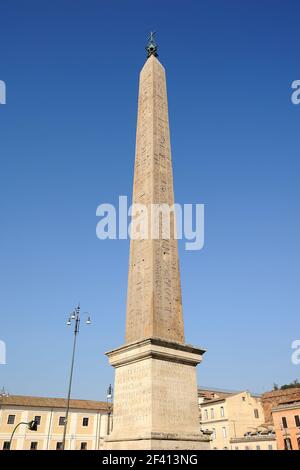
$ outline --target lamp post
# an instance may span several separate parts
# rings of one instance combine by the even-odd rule
[[[111,422],[112,401],[113,397],[113,388],[111,384],[110,384],[107,391],[107,395],[108,413],[107,431],[107,435],[109,435],[110,434]]]
[[[29,430],[33,431],[37,431],[37,421],[33,420],[32,420],[28,422],[21,422],[17,424],[14,428],[12,433],[11,436],[9,444],[9,450],[11,450],[11,446],[12,442],[15,432],[20,425],[25,425],[27,426]]]
[[[62,445],[62,450],[65,450],[65,446],[67,426],[70,404],[71,391],[72,385],[73,373],[75,356],[77,336],[79,332],[80,324],[80,306],[79,304],[72,313],[67,322],[67,326],[71,325],[72,321],[74,321],[74,335],[71,365],[69,383],[66,411],[65,415],[64,424],[64,429]],[[89,325],[92,322],[89,315],[85,323]]]

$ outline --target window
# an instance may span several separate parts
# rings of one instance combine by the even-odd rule
[[[204,411],[204,419],[207,420],[208,420],[208,411],[206,408]]]
[[[247,444],[245,447],[245,450],[250,450],[250,448]]]
[[[254,416],[257,420],[259,417],[259,413],[258,409],[254,409]]]
[[[257,445],[256,448],[256,450],[261,450],[261,449],[260,445]]]
[[[87,450],[87,442],[81,442],[80,450]]]
[[[237,446],[236,445],[235,450],[239,450],[239,447]]]
[[[62,442],[57,442],[56,445],[56,450],[62,450]]]
[[[242,401],[245,401],[246,399],[246,397],[244,395],[242,398]]]
[[[224,407],[222,406],[221,405],[220,412],[221,417],[224,417]]]
[[[3,446],[3,450],[9,450],[10,448],[10,442],[8,441],[4,441]]]
[[[211,419],[214,419],[214,410],[213,407],[210,411]]]
[[[38,444],[38,442],[31,442],[30,446],[30,450],[37,450]]]
[[[36,421],[37,425],[40,425],[41,421],[41,416],[35,416],[34,420]]]
[[[82,421],[82,426],[87,427],[89,422],[89,418],[85,417],[84,417]]]
[[[268,450],[272,450],[273,449],[272,445],[268,445]]]
[[[11,424],[11,425],[15,423],[15,415],[8,415],[8,417],[7,424]]]
[[[282,424],[283,428],[287,429],[285,428],[289,427],[287,425],[287,421],[286,417],[282,417]]]
[[[300,451],[300,438],[299,436],[297,440],[298,448]]]
[[[214,427],[212,430],[212,435],[211,436],[212,440],[216,438],[216,430]]]
[[[65,417],[64,416],[60,416],[59,419],[59,426],[64,426],[65,422]]]
[[[285,438],[284,441],[284,449],[287,450],[292,450],[292,447],[290,438]]]
[[[222,427],[222,432],[223,438],[226,438],[227,436],[227,432],[226,427]]]
[[[295,421],[295,425],[298,427],[300,427],[300,416],[299,415],[295,415],[294,417]]]

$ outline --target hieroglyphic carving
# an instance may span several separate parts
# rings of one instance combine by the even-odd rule
[[[158,240],[131,240],[128,282],[126,335],[126,343],[147,337],[154,336],[178,342],[184,342],[183,319],[177,241],[174,237],[174,218],[171,218],[171,239],[164,239],[160,236]],[[140,76],[136,145],[133,197],[133,203],[141,203],[146,205],[167,203],[170,207],[174,204],[173,181],[166,83],[165,72],[163,67],[155,57],[151,56],[147,61],[142,70]],[[149,234],[151,235],[151,224],[149,224]]]

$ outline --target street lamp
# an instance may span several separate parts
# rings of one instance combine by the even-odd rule
[[[111,419],[112,408],[113,392],[113,388],[111,384],[110,384],[107,390],[107,399],[108,411],[107,430],[107,435],[111,434],[110,433],[111,423],[110,425]]]
[[[28,422],[21,422],[17,424],[14,428],[12,433],[11,436],[9,444],[9,450],[11,450],[11,446],[12,442],[15,432],[20,425],[25,425],[27,426],[29,430],[33,431],[37,431],[37,427],[38,425],[37,421],[33,420],[32,420]]]
[[[70,326],[73,320],[75,322],[74,327],[74,335],[72,355],[70,374],[66,410],[64,422],[64,429],[62,445],[62,450],[64,450],[65,446],[67,426],[70,404],[70,400],[72,384],[73,373],[76,347],[77,336],[79,332],[80,322],[80,304],[74,310],[68,319],[67,326]],[[92,323],[89,315],[88,318],[85,323],[88,325]],[[88,315],[88,314],[86,312],[84,313]]]

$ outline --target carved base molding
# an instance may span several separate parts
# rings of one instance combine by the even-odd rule
[[[200,432],[196,374],[196,365],[201,362],[204,350],[183,344],[166,341],[158,338],[148,338],[143,340],[128,344],[107,353],[111,365],[116,368],[113,425],[113,432],[105,439],[105,448],[110,450],[119,449],[209,449],[209,438]]]

